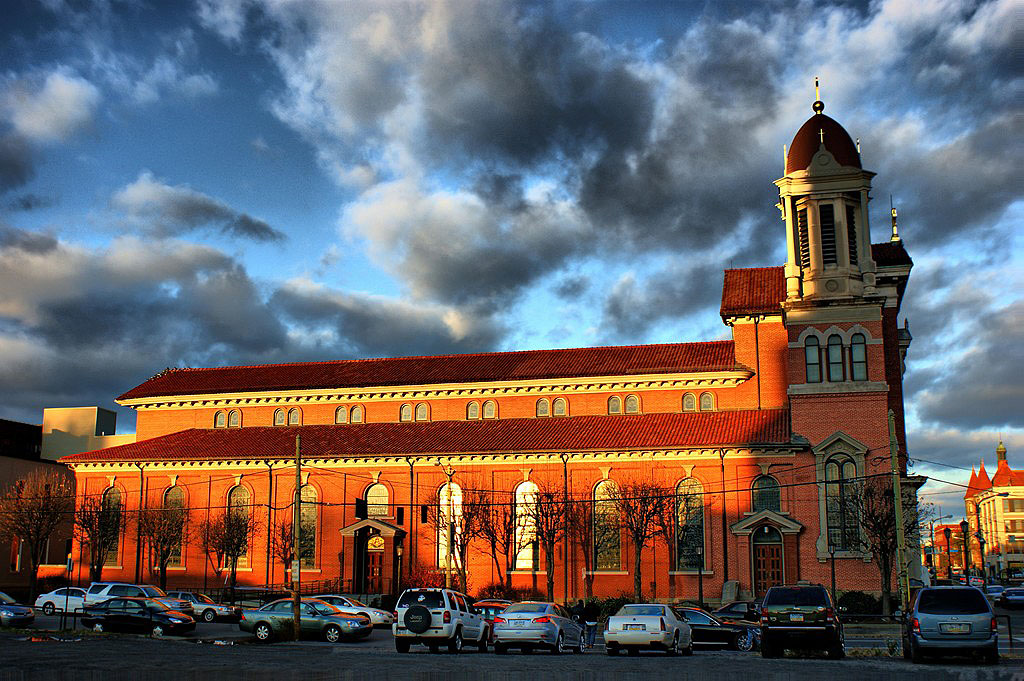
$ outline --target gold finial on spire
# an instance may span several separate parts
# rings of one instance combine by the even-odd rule
[[[819,78],[816,75],[815,80],[815,98],[816,100],[820,100]]]
[[[892,242],[899,242],[901,239],[898,233],[898,226],[897,221],[898,217],[897,210],[894,206],[893,203],[892,195],[890,195],[890,206],[892,226],[892,234],[890,240]]]
[[[784,144],[783,147],[783,158],[784,176],[786,173],[787,164],[788,158],[788,145]]]
[[[860,138],[858,137],[855,142],[857,151],[859,155],[861,153]]]
[[[824,109],[824,104],[820,98],[820,92],[819,81],[818,77],[815,77],[815,101],[812,106],[812,110],[817,114],[821,114]]]

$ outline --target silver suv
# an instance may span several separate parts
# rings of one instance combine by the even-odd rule
[[[925,654],[964,654],[979,653],[986,663],[993,664],[998,662],[998,640],[995,615],[988,601],[978,588],[966,586],[939,586],[923,588],[918,592],[906,618],[903,636],[903,648],[905,657],[919,663]]]
[[[111,582],[93,582],[85,594],[83,606],[94,605],[115,597],[134,598],[149,598],[157,600],[163,603],[173,610],[190,615],[194,615],[194,608],[191,602],[176,598],[169,597],[165,592],[156,586]]]
[[[406,590],[399,599],[396,610],[396,620],[392,627],[396,648],[399,653],[407,653],[413,643],[421,643],[428,646],[431,652],[436,652],[444,644],[450,653],[460,653],[465,641],[473,642],[481,652],[486,652],[489,638],[488,626],[483,616],[474,606],[470,598],[454,590],[441,588],[420,588]]]

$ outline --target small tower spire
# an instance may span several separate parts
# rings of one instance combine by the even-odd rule
[[[997,460],[999,464],[1006,462],[1006,449],[1000,437],[996,450]]]
[[[820,98],[820,94],[819,79],[816,75],[815,80],[815,101],[812,106],[812,110],[817,114],[821,114],[824,109],[824,104]]]
[[[892,228],[892,232],[890,240],[892,242],[898,242],[902,240],[898,233],[898,218],[897,209],[893,206],[892,195],[890,195],[890,204]]]

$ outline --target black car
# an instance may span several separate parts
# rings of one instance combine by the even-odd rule
[[[755,623],[759,623],[760,619],[760,601],[733,601],[713,611],[712,614],[716,617],[722,620],[729,621],[743,620]]]
[[[693,643],[698,646],[719,646],[734,650],[749,651],[759,647],[760,635],[757,624],[735,621],[724,621],[698,608],[686,607],[675,607],[675,611],[690,624]]]
[[[119,631],[151,633],[158,636],[165,634],[181,634],[194,631],[196,624],[192,617],[184,613],[172,610],[158,600],[138,598],[114,598],[95,605],[87,606],[81,623],[98,631]]]
[[[763,657],[777,657],[786,649],[809,650],[824,650],[831,659],[839,659],[845,656],[845,643],[843,627],[837,610],[828,591],[822,585],[798,584],[798,585],[774,586],[769,589],[764,598],[761,611],[761,653]]]

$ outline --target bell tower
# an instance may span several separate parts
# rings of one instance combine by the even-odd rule
[[[812,107],[814,113],[797,132],[785,156],[785,176],[775,181],[780,193],[779,209],[786,224],[787,258],[785,266],[786,300],[790,304],[799,302],[833,304],[874,295],[876,266],[872,256],[868,215],[872,173],[861,168],[859,148],[840,124],[823,113],[825,106],[820,99],[816,80],[816,99]]]

